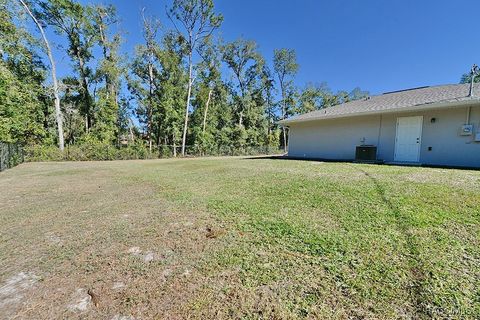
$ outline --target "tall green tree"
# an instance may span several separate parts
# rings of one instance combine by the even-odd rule
[[[78,85],[78,80],[73,77],[66,77],[62,79],[63,94],[61,100],[62,110],[64,118],[65,138],[66,144],[71,145],[81,141],[85,136],[85,119],[78,107],[78,95],[77,91]]]
[[[307,84],[300,94],[298,108],[295,113],[301,114],[306,113],[317,110],[322,108],[323,104],[323,99],[325,95],[329,90],[325,83],[321,84],[322,85]]]
[[[37,52],[39,48],[34,38],[23,28],[17,25],[25,23],[22,15],[17,14],[23,10],[18,7],[18,2],[12,2],[4,0],[0,0],[0,123],[0,141],[24,143],[40,142],[47,137],[50,97],[45,93],[49,90],[43,84],[45,79],[46,69]],[[15,20],[20,18],[20,22]]]
[[[184,103],[186,98],[186,93],[184,89],[188,84],[188,74],[185,72],[184,63],[185,44],[182,38],[175,32],[168,32],[163,37],[161,43],[161,48],[155,54],[161,68],[157,78],[158,83],[155,95],[159,103],[153,114],[154,133],[156,138],[157,146],[161,147],[162,139],[166,147],[170,144],[173,156],[177,157],[177,146],[182,143],[182,130]],[[183,145],[181,150],[185,151]]]
[[[259,53],[257,49],[257,44],[253,41],[249,41],[240,39],[222,46],[222,58],[233,74],[233,81],[231,85],[231,90],[234,113],[236,119],[233,140],[238,148],[246,145],[257,146],[261,143],[266,143],[267,122],[265,116],[266,114],[265,109],[267,104],[265,102],[263,77],[265,69],[265,61]]]
[[[153,132],[154,89],[155,79],[155,75],[154,71],[155,67],[155,60],[158,49],[158,44],[156,43],[156,39],[160,25],[158,20],[151,18],[147,18],[144,13],[145,11],[143,8],[142,12],[143,26],[143,35],[145,42],[145,46],[143,50],[146,63],[146,67],[148,78],[148,100],[146,104],[146,109],[145,111],[147,127],[147,138],[150,152],[152,152]]]
[[[221,77],[221,58],[218,45],[206,41],[199,49],[199,53],[202,57],[202,62],[198,65],[196,85],[194,87],[194,98],[192,103],[193,109],[191,124],[191,142],[202,152],[208,149],[212,150],[218,147],[215,141],[219,128],[215,125],[219,120],[218,118],[220,114],[218,108],[223,105],[221,99],[226,99],[226,89]]]
[[[80,3],[72,0],[44,0],[39,2],[40,7],[38,14],[48,25],[53,26],[55,30],[58,34],[67,36],[68,46],[67,52],[74,63],[76,71],[78,75],[78,102],[80,105],[81,114],[85,117],[85,131],[88,133],[93,124],[94,110],[94,100],[90,91],[90,83],[93,73],[88,64],[92,57],[92,48],[97,40],[97,35],[92,23],[93,19],[91,7],[83,7]]]
[[[231,70],[233,72],[236,82],[236,87],[233,92],[236,108],[236,112],[239,126],[243,125],[245,113],[248,107],[249,102],[251,99],[251,94],[264,64],[263,58],[260,55],[257,50],[257,44],[253,41],[248,41],[243,39],[239,39],[227,44],[222,47],[222,59]]]
[[[181,141],[181,124],[185,96],[186,76],[183,66],[184,58],[184,45],[177,33],[169,32],[164,35],[158,44],[153,37],[144,45],[138,46],[136,50],[136,56],[132,64],[132,72],[128,81],[130,91],[135,98],[137,106],[136,111],[141,123],[145,128],[146,138],[150,146],[154,141],[160,151],[162,144],[166,148],[171,147],[172,154],[176,156],[176,147]]]
[[[61,151],[65,150],[64,149],[64,140],[63,119],[61,110],[60,99],[59,87],[57,78],[56,65],[51,47],[43,27],[30,8],[26,1],[22,0],[19,0],[22,5],[35,24],[41,34],[44,45],[50,64],[51,70],[51,74],[53,86],[54,104],[58,135],[58,144]]]
[[[348,95],[348,101],[352,101],[359,100],[367,98],[370,94],[368,91],[363,90],[359,87],[355,87]]]
[[[293,84],[293,79],[297,72],[298,72],[299,66],[296,60],[296,55],[295,51],[291,49],[284,49],[278,49],[274,51],[274,71],[276,75],[279,84],[282,97],[282,120],[286,118],[287,112],[287,92]],[[283,140],[284,150],[287,151],[287,136],[286,127],[284,126],[282,127],[283,135]]]
[[[220,54],[218,46],[216,46],[209,41],[205,41],[202,45],[199,51],[201,56],[203,60],[200,68],[202,71],[200,74],[203,83],[208,92],[207,97],[204,108],[202,126],[202,132],[205,133],[206,129],[209,106],[213,99],[214,99],[213,94],[216,86],[221,82],[220,59]]]
[[[267,132],[268,146],[278,146],[278,138],[276,121],[278,120],[278,104],[274,102],[275,90],[275,81],[273,77],[272,73],[269,67],[266,64],[263,68],[261,75],[261,81],[262,91],[264,95],[265,111],[268,123]]]
[[[223,20],[223,15],[215,15],[213,0],[173,0],[173,6],[166,12],[175,27],[176,31],[184,37],[186,44],[186,50],[188,70],[188,76],[187,93],[182,142],[182,155],[185,156],[185,151],[191,95],[192,91],[192,87],[194,80],[193,69],[194,67],[193,54],[200,43],[211,36],[215,29],[219,27]]]
[[[121,41],[121,35],[117,32],[113,34],[112,30],[118,22],[118,19],[115,7],[111,5],[106,6],[102,5],[97,5],[92,8],[94,20],[93,27],[97,35],[97,40],[102,52],[102,57],[99,62],[95,77],[96,82],[103,83],[103,87],[97,90],[98,99],[96,104],[97,108],[95,118],[95,122],[93,130],[96,136],[100,141],[107,142],[118,141],[117,119],[119,111],[119,91],[124,71],[121,59],[118,52]]]
[[[363,90],[358,87],[349,92],[341,90],[334,94],[325,82],[319,85],[309,84],[304,88],[300,94],[297,108],[295,111],[296,114],[301,114],[349,102],[365,98],[369,96],[369,92]]]
[[[152,152],[154,134],[153,113],[155,109],[158,105],[158,101],[155,95],[158,84],[158,77],[161,72],[161,66],[158,60],[158,53],[160,49],[160,44],[156,41],[160,26],[160,22],[156,19],[145,16],[145,10],[142,10],[143,32],[144,44],[137,46],[134,59],[130,67],[131,75],[128,83],[130,91],[134,96],[137,102],[136,114],[139,118],[141,124],[145,126],[146,137],[150,152]]]

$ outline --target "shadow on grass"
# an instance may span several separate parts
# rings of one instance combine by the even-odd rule
[[[289,160],[312,162],[322,162],[343,163],[351,163],[354,161],[346,160],[333,160],[329,159],[309,158],[301,158],[291,157],[283,155],[266,155],[264,156],[252,156],[243,158],[243,160]]]
[[[297,157],[292,157],[284,155],[268,155],[264,156],[251,156],[242,159],[244,160],[282,160],[314,162],[342,163],[357,163],[370,164],[390,166],[411,167],[413,166],[411,164],[391,163],[386,163],[383,161],[357,162],[353,160],[337,159],[309,158]],[[423,164],[414,166],[428,168],[449,169],[466,170],[470,171],[472,170],[476,171],[480,171],[480,167],[455,166],[443,165]]]
[[[424,298],[426,295],[424,285],[426,281],[426,273],[422,268],[418,259],[419,253],[417,246],[412,235],[409,230],[408,217],[402,214],[399,208],[387,197],[385,188],[382,185],[378,180],[368,172],[360,168],[351,165],[351,167],[361,172],[370,179],[383,203],[387,206],[394,215],[398,230],[404,235],[408,252],[408,257],[410,272],[413,279],[413,284],[408,289],[412,297],[412,301],[415,305],[415,315],[419,318],[429,318],[432,316],[424,304]]]

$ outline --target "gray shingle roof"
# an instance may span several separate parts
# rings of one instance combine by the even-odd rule
[[[429,105],[438,105],[444,103],[446,104],[454,102],[471,101],[480,101],[480,88],[480,84],[475,84],[474,91],[478,97],[469,97],[469,84],[457,84],[455,85],[446,85],[418,88],[388,93],[342,104],[327,108],[296,116],[280,122],[286,124],[297,122],[335,118],[341,117],[356,116],[367,114],[410,110],[415,107],[419,107]]]

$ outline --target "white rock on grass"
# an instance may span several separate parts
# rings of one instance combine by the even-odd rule
[[[0,308],[9,304],[16,303],[20,302],[23,298],[26,291],[33,286],[41,279],[33,273],[29,272],[27,273],[21,272],[17,274],[6,280],[4,284],[0,288]]]
[[[152,252],[147,252],[144,256],[143,258],[144,262],[148,263],[154,260],[155,258],[154,253]]]
[[[155,254],[154,253],[150,251],[143,253],[141,249],[138,247],[131,247],[127,252],[131,254],[136,257],[140,258],[146,263],[148,263],[155,260],[156,258]]]
[[[135,320],[135,318],[131,316],[116,315],[110,320]]]
[[[119,282],[114,282],[112,286],[112,289],[115,290],[119,290],[125,288],[126,286],[124,282],[118,281]]]
[[[164,282],[166,282],[169,277],[173,272],[171,269],[165,269],[161,274],[161,280]]]
[[[57,235],[53,233],[48,233],[46,234],[48,241],[55,245],[62,246],[63,244],[63,240]]]
[[[72,298],[73,302],[67,306],[67,309],[74,312],[83,312],[89,309],[91,304],[91,297],[88,293],[86,289],[80,288],[72,295]]]
[[[126,252],[133,254],[134,255],[140,255],[142,251],[141,251],[139,247],[133,247],[131,248]]]

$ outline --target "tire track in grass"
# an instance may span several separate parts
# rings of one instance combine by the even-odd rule
[[[365,170],[352,165],[353,168],[362,172],[366,177],[370,179],[382,201],[394,215],[398,230],[402,233],[405,239],[408,252],[408,262],[413,281],[412,285],[408,289],[412,298],[412,302],[414,305],[415,318],[431,318],[432,314],[424,307],[424,299],[422,298],[426,296],[425,284],[426,280],[426,273],[421,266],[419,259],[419,252],[413,236],[409,231],[408,217],[402,214],[398,206],[396,205],[387,197],[385,189],[374,176]]]

